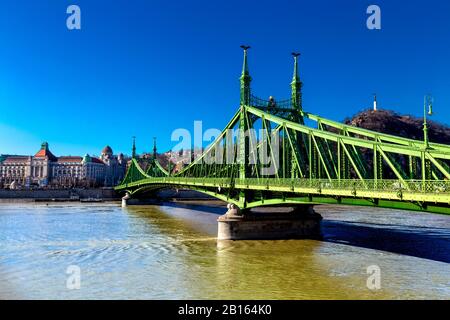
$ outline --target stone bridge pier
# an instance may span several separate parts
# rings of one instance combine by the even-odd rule
[[[312,205],[299,205],[292,208],[264,208],[242,211],[239,207],[234,204],[227,204],[228,212],[218,218],[218,240],[240,240],[263,239],[299,239],[303,238],[316,239],[321,239],[321,226],[322,216],[315,212]]]
[[[123,198],[122,196],[122,207],[127,207],[128,201],[131,197],[129,193],[127,192]]]

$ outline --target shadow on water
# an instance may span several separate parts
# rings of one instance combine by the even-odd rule
[[[365,248],[379,250],[442,262],[450,263],[450,230],[445,228],[383,224],[342,221],[328,220],[324,219],[322,225],[324,237],[323,241],[343,244]]]
[[[225,214],[227,210],[226,207],[226,203],[218,202],[209,202],[205,202],[201,204],[198,202],[188,203],[190,202],[175,202],[165,201],[162,203],[164,206],[178,208],[183,208],[209,213],[220,215],[221,215]]]
[[[329,220],[325,215],[322,225],[323,237],[322,241],[326,242],[343,244],[362,248],[378,250],[441,262],[450,263],[450,229],[436,227],[416,225],[415,226],[398,224],[378,223],[363,221],[356,222],[352,221]],[[225,214],[226,210],[224,204],[210,202],[204,203],[168,202],[164,202],[164,206],[176,208],[185,208],[211,214],[220,215]]]
[[[159,234],[170,238],[175,241],[182,239],[200,239],[204,240],[215,241],[217,233],[217,229],[216,215],[211,207],[209,211],[203,206],[170,205],[166,202],[159,205],[145,206],[129,206],[122,209],[133,217],[138,219],[133,226],[136,228],[143,228],[147,230],[143,234]]]

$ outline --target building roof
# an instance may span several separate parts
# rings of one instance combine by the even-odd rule
[[[26,162],[29,160],[29,156],[15,155],[8,155],[3,161],[2,163],[6,164],[11,163],[17,163]]]
[[[92,157],[87,154],[83,157],[77,156],[65,156],[57,157],[52,154],[49,149],[47,142],[43,142],[40,149],[34,156],[34,158],[48,158],[50,161],[60,163],[75,163],[90,162],[100,164],[105,164],[102,160],[96,157]],[[8,155],[2,154],[0,157],[0,164],[20,163],[24,163],[30,160],[32,156],[18,155]],[[102,153],[112,153],[112,149],[108,146],[103,149]]]
[[[49,147],[47,142],[43,142],[41,146],[41,149],[36,153],[34,157],[37,158],[47,158],[50,160],[55,161],[58,159],[50,152]]]
[[[113,152],[112,148],[108,145],[104,147],[102,151],[102,154],[113,154]]]
[[[91,161],[95,163],[104,164],[104,162],[98,158],[94,157],[91,157]]]
[[[88,154],[86,154],[82,159],[82,161],[85,163],[90,163],[88,162],[103,164],[105,163],[100,159],[95,157],[93,157]]]
[[[62,157],[58,157],[57,160],[58,163],[81,163],[83,159],[84,158],[77,156],[60,156]]]

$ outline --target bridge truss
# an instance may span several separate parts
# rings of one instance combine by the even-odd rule
[[[241,103],[236,113],[218,137],[199,155],[182,169],[174,173],[160,165],[155,153],[146,171],[133,156],[127,174],[116,190],[125,191],[134,196],[153,190],[170,187],[196,190],[236,205],[242,210],[268,205],[322,204],[364,205],[450,214],[450,146],[405,138],[376,132],[340,123],[303,111],[301,95],[302,84],[298,75],[298,55],[294,54],[294,70],[291,99],[277,102],[272,98],[266,101],[253,96],[250,91],[250,78],[247,62],[247,48],[245,48],[243,68],[241,78]]]

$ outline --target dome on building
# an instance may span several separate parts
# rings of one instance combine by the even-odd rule
[[[107,145],[107,146],[104,147],[102,151],[102,154],[113,154],[112,148],[111,147]]]
[[[92,158],[88,155],[90,154],[86,154],[83,158],[82,162],[84,163],[88,163],[92,161]]]
[[[41,149],[36,153],[34,157],[39,158],[46,158],[52,161],[56,161],[57,158],[50,152],[48,143],[47,142],[43,142],[41,145]]]

